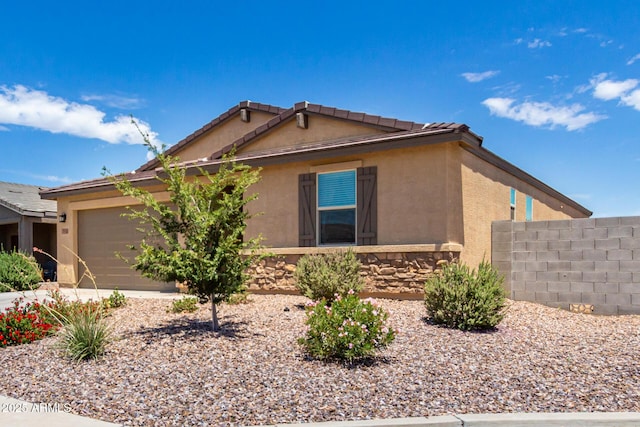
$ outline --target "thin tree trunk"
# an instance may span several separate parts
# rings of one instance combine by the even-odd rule
[[[215,331],[219,331],[220,328],[219,325],[217,314],[217,308],[212,295],[211,299],[212,323],[211,322],[212,330]]]

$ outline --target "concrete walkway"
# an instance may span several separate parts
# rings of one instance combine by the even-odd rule
[[[64,295],[70,300],[74,300],[78,298],[83,301],[92,300],[99,300],[107,297],[113,293],[114,289],[105,289],[65,288],[59,288],[60,293]],[[6,292],[0,293],[0,310],[4,311],[5,308],[13,305],[13,301],[17,298],[23,297],[25,301],[32,301],[36,299],[42,301],[46,299],[48,291],[39,289],[34,291],[12,292]],[[149,298],[172,299],[178,299],[185,295],[177,292],[143,291],[118,290],[128,298]]]
[[[392,427],[525,427],[541,426],[592,427],[630,427],[640,426],[640,412],[596,413],[583,413],[525,413],[452,415],[428,417],[329,422],[297,424],[276,424],[268,427]],[[73,409],[55,402],[27,402],[0,395],[0,426],[15,427],[64,427],[68,426],[87,427],[112,427],[121,425],[76,415],[69,413]],[[104,290],[60,288],[60,292],[72,300],[78,298],[84,301],[108,297],[114,291],[109,289]],[[37,291],[0,293],[0,310],[11,305],[14,299],[23,296],[26,300],[45,299],[48,291],[38,290]],[[177,292],[131,291],[119,291],[128,298],[147,298],[178,299],[184,295]]]
[[[343,422],[329,422],[294,424],[279,424],[261,427],[406,427],[544,427],[548,426],[579,427],[636,427],[640,425],[640,412],[604,413],[583,413],[528,413],[449,415],[443,416],[390,419],[367,420]]]
[[[109,427],[120,426],[120,424],[115,424],[76,415],[70,413],[71,408],[55,402],[49,402],[35,403],[14,399],[4,396],[0,396],[0,426],[7,427],[67,427],[71,426],[78,427]]]

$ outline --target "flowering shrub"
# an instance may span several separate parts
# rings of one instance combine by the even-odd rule
[[[395,340],[395,331],[387,325],[388,313],[373,299],[361,300],[352,289],[343,297],[337,294],[333,302],[330,306],[326,299],[307,304],[306,335],[298,340],[311,356],[319,359],[338,358],[350,361],[373,356],[376,349],[385,347]]]
[[[24,304],[24,297],[13,300],[13,305],[6,308],[4,313],[0,313],[0,347],[29,343],[43,338],[47,335],[56,331],[60,324],[47,315],[51,303],[47,303],[46,306],[37,301]]]

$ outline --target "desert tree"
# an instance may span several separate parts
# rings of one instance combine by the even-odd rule
[[[149,138],[143,134],[147,147],[162,166],[155,177],[165,188],[170,200],[160,200],[150,192],[132,183],[124,174],[115,176],[104,170],[118,190],[124,195],[132,197],[141,204],[137,207],[128,207],[128,212],[122,215],[139,222],[138,230],[143,233],[140,243],[128,246],[136,254],[135,259],[130,261],[132,268],[140,271],[143,276],[154,280],[168,282],[174,281],[186,285],[190,293],[199,297],[201,303],[211,302],[211,326],[214,331],[220,330],[216,306],[233,295],[246,289],[246,270],[258,257],[260,237],[246,239],[244,235],[248,219],[252,216],[246,209],[247,204],[257,198],[257,194],[248,194],[249,187],[260,179],[259,170],[235,161],[233,153],[224,157],[215,173],[210,173],[199,167],[194,177],[189,174],[187,165],[180,163],[178,158],[167,154],[150,143]]]

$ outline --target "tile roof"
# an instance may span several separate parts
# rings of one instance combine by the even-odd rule
[[[189,144],[200,136],[216,126],[224,122],[235,115],[239,113],[241,109],[247,109],[251,111],[259,111],[277,115],[281,114],[286,110],[276,106],[249,101],[241,101],[238,105],[231,108],[214,119],[186,137],[177,143],[168,148],[165,153],[171,155]],[[157,160],[152,159],[137,169],[138,172],[150,170],[157,166],[158,164]]]
[[[361,123],[379,128],[382,132],[391,132],[414,131],[426,129],[449,129],[461,131],[470,131],[467,125],[455,123],[436,123],[426,124],[378,116],[360,112],[356,112],[329,107],[317,104],[312,104],[304,101],[295,104],[293,108],[287,109],[269,121],[218,151],[213,153],[209,158],[216,159],[229,152],[234,148],[238,149],[248,144],[259,137],[269,132],[284,122],[293,119],[297,113],[302,113],[336,118],[353,122]],[[476,135],[481,143],[482,138]]]
[[[210,160],[217,158],[230,151],[233,147],[240,148],[275,128],[282,123],[295,118],[296,114],[302,112],[306,114],[325,116],[363,124],[375,127],[384,132],[395,132],[426,129],[457,129],[463,131],[468,131],[468,126],[456,123],[435,123],[427,124],[401,120],[331,107],[318,104],[314,104],[304,101],[296,103],[292,108],[286,109],[276,106],[249,101],[242,101],[171,147],[165,153],[171,155],[190,144],[200,136],[239,113],[241,109],[266,112],[275,115],[271,120],[244,135],[221,150],[213,153],[209,156]],[[158,162],[153,159],[139,167],[137,171],[148,171],[158,166]]]
[[[395,132],[343,138],[287,147],[283,147],[237,155],[235,159],[253,166],[257,166],[288,161],[291,157],[300,156],[310,156],[335,155],[337,151],[343,152],[350,151],[370,152],[378,149],[393,148],[400,148],[405,146],[426,144],[434,142],[451,141],[469,139],[464,135],[470,135],[474,145],[480,145],[479,141],[474,135],[467,131],[467,127],[463,125],[454,126],[438,126]],[[69,193],[77,194],[96,191],[113,189],[111,181],[107,178],[100,178],[59,187],[43,192],[43,197],[50,198],[55,198],[62,194]],[[159,167],[148,171],[136,171],[121,175],[136,185],[150,185],[158,183],[156,179],[162,172]],[[209,158],[197,160],[187,161],[179,163],[195,173],[201,168],[215,168],[224,161],[220,158]]]
[[[43,198],[48,199],[55,199],[58,194],[62,194],[70,192],[76,193],[80,193],[98,191],[101,189],[114,190],[114,187],[109,178],[97,178],[95,179],[87,180],[74,183],[49,189],[45,189],[40,193]],[[143,185],[149,183],[158,183],[154,181],[157,174],[155,169],[148,171],[135,171],[118,175],[123,177],[135,184]]]
[[[48,189],[46,187],[4,182],[0,182],[0,205],[12,210],[22,215],[29,216],[42,217],[47,216],[56,217],[57,213],[57,202],[53,200],[46,200],[41,198],[40,192]]]

